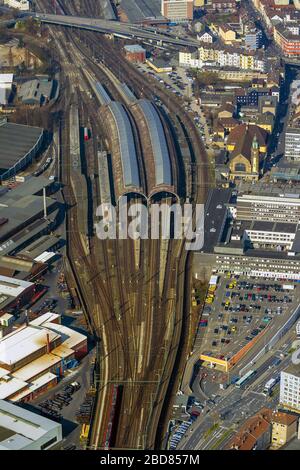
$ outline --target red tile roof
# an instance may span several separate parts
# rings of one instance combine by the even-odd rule
[[[266,408],[262,408],[260,412],[248,419],[240,429],[233,437],[226,446],[225,450],[251,450],[254,448],[257,441],[260,437],[270,429],[271,424],[271,420],[272,410]]]

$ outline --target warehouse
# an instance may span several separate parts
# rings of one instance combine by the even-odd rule
[[[47,450],[61,442],[62,438],[62,428],[61,424],[50,420],[35,413],[29,411],[21,407],[0,399],[0,450]]]
[[[137,62],[141,63],[145,62],[146,58],[146,50],[139,45],[135,45],[128,45],[124,46],[126,59],[130,61],[131,62]]]
[[[18,93],[19,98],[23,104],[34,106],[35,105],[39,105],[41,106],[47,104],[50,100],[52,96],[54,85],[53,80],[49,80],[41,79],[43,80],[35,79],[26,82],[22,84]]]
[[[0,163],[0,181],[6,180],[14,176],[32,162],[40,150],[43,143],[43,129],[19,124],[10,123],[5,120],[0,122],[0,146],[1,150]]]
[[[10,277],[0,275],[0,312],[9,307],[11,308],[17,306],[19,307],[28,303],[33,296],[35,291],[35,284],[33,283],[17,279]]]
[[[73,367],[77,364],[79,359],[87,353],[87,336],[60,324],[60,315],[51,312],[47,312],[29,323],[29,326],[23,326],[0,339],[0,398],[15,401],[29,401],[58,383],[59,378],[63,375],[65,370]]]
[[[30,232],[43,223],[50,224],[43,218],[44,214],[44,202],[42,197],[34,195],[30,195],[28,191],[30,184],[28,186],[22,185],[17,189],[9,191],[4,195],[0,199],[0,242],[4,242],[8,240],[7,244],[11,245],[11,251],[13,248],[13,241],[8,239],[18,233],[18,239],[21,238],[20,232],[31,224],[36,223],[31,228]],[[57,200],[47,197],[46,200],[47,216],[55,209],[57,208]],[[1,245],[0,250],[1,254],[6,254],[4,249],[6,246]]]

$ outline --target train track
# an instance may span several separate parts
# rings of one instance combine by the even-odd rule
[[[78,232],[78,214],[76,208],[76,195],[67,189],[65,199],[71,209],[68,213],[68,226],[73,235],[69,248],[69,256],[72,261],[73,273],[81,293],[80,297],[88,313],[94,333],[100,342],[99,375],[98,393],[90,439],[90,448],[106,447],[102,437],[107,435],[108,400],[111,384],[122,384],[124,388],[115,444],[115,448],[153,448],[160,418],[180,341],[184,318],[183,307],[184,275],[186,262],[188,257],[182,241],[170,240],[168,250],[166,268],[170,272],[165,277],[162,298],[159,294],[158,283],[160,264],[161,240],[141,240],[141,268],[138,274],[133,262],[134,252],[133,241],[101,241],[92,236],[90,240],[90,254],[86,255],[82,246],[82,240]],[[191,118],[179,109],[177,100],[156,84],[155,94],[168,106],[177,129],[184,135],[183,129],[190,137],[191,159],[197,170],[191,185],[194,201],[204,201],[208,168],[204,146]],[[119,70],[117,64],[121,54],[104,39],[96,40],[91,33],[85,33],[88,47],[72,40],[73,33],[63,32],[64,37],[69,39],[82,63],[86,64],[99,80],[106,80],[108,88],[116,99],[120,99],[117,89],[93,61],[86,50],[90,47],[117,77]],[[136,95],[153,99],[153,83],[146,80],[129,64],[121,57],[122,70]],[[85,94],[74,83],[83,116],[88,111],[94,133],[101,135],[101,120],[96,108],[89,103]],[[66,188],[70,188],[69,162],[67,155],[63,171]],[[171,155],[174,175],[178,171],[175,148],[172,148]],[[68,57],[71,65],[77,57]],[[87,165],[87,173],[93,169]],[[170,146],[171,134],[167,135]],[[81,77],[84,86],[85,78]]]

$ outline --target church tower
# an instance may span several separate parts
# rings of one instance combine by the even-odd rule
[[[255,135],[252,142],[251,155],[251,161],[252,173],[259,173],[259,145],[257,140],[257,136]]]

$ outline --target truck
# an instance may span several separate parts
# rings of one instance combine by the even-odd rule
[[[275,385],[279,382],[280,378],[279,374],[277,377],[273,378],[272,378],[266,383],[264,388],[263,393],[265,396],[269,396],[271,393]]]

